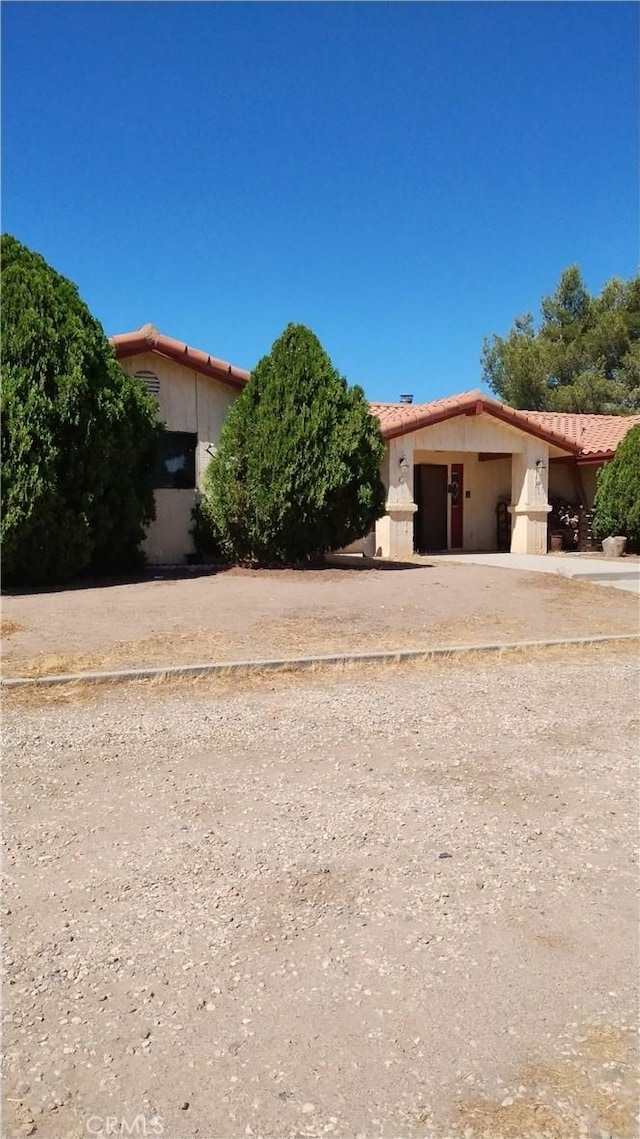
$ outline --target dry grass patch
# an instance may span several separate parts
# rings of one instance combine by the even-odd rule
[[[471,644],[486,640],[496,640],[508,638],[515,640],[521,637],[529,639],[531,635],[530,628],[523,620],[505,615],[499,612],[473,614],[467,617],[438,622],[429,630],[435,644]]]
[[[4,661],[3,673],[7,678],[16,677],[36,678],[88,671],[107,671],[137,667],[159,667],[224,659],[231,647],[229,637],[223,634],[205,630],[158,634],[135,640],[120,641],[113,644],[100,653],[84,654],[58,653],[43,653],[27,658],[14,658]]]
[[[17,677],[37,678],[83,671],[93,671],[101,667],[104,658],[99,656],[54,653],[52,654],[41,654],[35,657],[11,660],[4,660],[3,665],[3,676],[8,678]]]
[[[534,938],[540,945],[547,949],[556,950],[570,949],[573,945],[573,941],[568,935],[555,931],[548,930],[535,933]]]
[[[529,632],[528,627],[523,621],[500,613],[480,613],[465,617],[431,623],[425,623],[425,614],[416,606],[405,605],[389,612],[388,617],[373,622],[369,614],[352,614],[299,611],[280,618],[256,623],[253,631],[267,647],[298,654],[382,651],[441,646],[449,644],[473,644],[485,640],[508,639],[515,640]]]
[[[636,1134],[634,1117],[637,1100],[637,1058],[633,1052],[633,1031],[605,1025],[587,1025],[579,1039],[580,1055],[574,1060],[548,1063],[537,1061],[529,1062],[516,1073],[513,1083],[525,1091],[506,1096],[502,1102],[486,1099],[471,1100],[460,1106],[459,1125],[475,1137],[486,1139],[572,1139],[581,1132],[580,1125],[587,1121],[592,1129],[627,1137]],[[614,1061],[626,1078],[614,1084],[614,1076],[603,1064]]]
[[[629,1028],[625,1030],[613,1025],[590,1025],[587,1031],[587,1039],[583,1047],[583,1052],[586,1058],[599,1062],[628,1063],[633,1046],[637,1050],[637,1044],[633,1034],[634,1030]]]
[[[244,634],[202,629],[161,633],[139,639],[118,641],[98,653],[41,653],[34,656],[4,658],[3,675],[7,678],[20,677],[39,678],[74,673],[201,663],[213,663],[280,654],[291,657],[377,651],[386,652],[443,646],[450,644],[472,644],[488,640],[515,639],[527,629],[522,622],[496,614],[439,623],[428,629],[372,624],[365,615],[329,614],[303,611],[255,624]]]
[[[460,654],[437,657],[426,656],[408,660],[320,662],[301,669],[292,664],[274,668],[251,668],[190,675],[174,675],[160,672],[155,677],[126,680],[107,680],[96,683],[79,680],[49,685],[38,685],[3,689],[1,698],[8,706],[43,707],[94,701],[114,693],[140,693],[151,698],[165,698],[170,695],[183,692],[188,698],[201,697],[206,700],[212,697],[263,690],[276,691],[302,685],[336,684],[342,680],[374,682],[385,672],[401,670],[405,673],[437,669],[443,672],[454,672],[463,669],[490,669],[561,658],[571,660],[589,653],[623,654],[637,658],[638,646],[636,640],[589,645],[545,646],[508,649],[487,653],[470,649]]]
[[[254,636],[258,638],[264,652],[282,652],[292,656],[302,656],[379,651],[390,651],[420,647],[426,642],[430,644],[433,639],[415,626],[408,628],[400,624],[401,618],[407,619],[408,606],[400,614],[392,613],[386,621],[373,619],[369,613],[358,613],[299,611],[280,617],[259,622],[253,628]]]
[[[464,1127],[464,1135],[470,1128],[470,1133],[479,1139],[576,1139],[576,1129],[575,1122],[566,1118],[556,1110],[533,1099],[524,1099],[509,1105],[505,1105],[496,1101],[485,1100],[471,1101],[461,1108],[459,1126]]]
[[[569,1062],[562,1064],[529,1064],[519,1074],[522,1084],[548,1090],[555,1096],[570,1104],[575,1127],[575,1121],[586,1115],[591,1117],[599,1128],[617,1133],[622,1136],[632,1135],[634,1126],[634,1097],[630,1087],[626,1096],[621,1089],[603,1083],[603,1072],[598,1068],[584,1070],[578,1063]]]
[[[2,617],[4,618],[0,618],[0,635],[4,640],[25,629],[24,625],[11,619]]]

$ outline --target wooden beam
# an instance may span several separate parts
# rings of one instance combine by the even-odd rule
[[[497,453],[478,452],[478,461],[483,462],[501,459],[510,458],[512,453],[510,452],[495,452]]]

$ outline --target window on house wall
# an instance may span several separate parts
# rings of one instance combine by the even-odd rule
[[[161,440],[160,457],[156,474],[155,488],[160,489],[194,489],[196,485],[196,457],[197,437],[196,433],[184,432],[165,431]]]

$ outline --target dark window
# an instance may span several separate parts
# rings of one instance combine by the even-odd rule
[[[166,431],[162,438],[160,450],[160,458],[157,471],[155,484],[156,488],[183,489],[194,489],[196,484],[195,473],[195,460],[197,437],[196,433]]]

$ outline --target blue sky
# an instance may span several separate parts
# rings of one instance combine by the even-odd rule
[[[407,390],[419,401],[479,386],[481,341],[494,332],[506,333],[517,314],[537,308],[567,265],[578,262],[593,292],[614,274],[630,278],[638,269],[638,10],[631,3],[4,3],[3,7],[3,227],[72,279],[109,335],[152,322],[168,334],[250,369],[290,320],[311,326],[343,375],[363,385],[370,399],[394,400]]]

